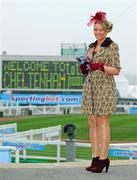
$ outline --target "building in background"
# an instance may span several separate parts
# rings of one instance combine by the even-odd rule
[[[87,50],[87,46],[86,43],[82,44],[68,43],[61,43],[61,56],[65,55],[70,56],[68,55],[80,56],[85,55]]]

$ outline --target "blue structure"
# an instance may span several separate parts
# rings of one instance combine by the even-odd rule
[[[137,114],[137,108],[133,107],[134,108],[129,108],[128,110],[128,114]]]
[[[6,149],[0,149],[0,163],[11,163],[11,150],[9,149],[4,148]]]

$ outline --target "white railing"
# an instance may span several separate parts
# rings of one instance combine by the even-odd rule
[[[23,151],[23,157],[24,159],[28,158],[27,153],[27,149],[31,148],[32,149],[33,149],[32,146],[39,148],[41,151],[40,146],[41,146],[44,148],[45,145],[56,145],[57,149],[57,156],[53,158],[54,157],[50,157],[50,159],[56,159],[58,163],[60,160],[60,154],[61,150],[60,150],[61,132],[61,125],[57,125],[59,126],[56,126],[45,128],[30,130],[21,132],[17,132],[12,134],[5,134],[0,137],[0,140],[1,144],[6,145],[16,146],[19,152],[22,151]],[[34,158],[39,158],[38,156]]]
[[[114,149],[123,150],[136,151],[137,154],[137,143],[112,143],[109,145],[109,149]],[[75,146],[77,147],[92,148],[91,144],[89,143],[75,142]],[[61,145],[65,146],[67,144],[65,142],[61,141],[60,144]],[[132,159],[132,157],[128,158],[131,159]]]
[[[27,155],[25,151],[24,151],[23,155],[19,155],[20,159],[21,157],[25,159],[27,158],[42,159],[58,160],[56,161],[59,162],[62,160],[65,160],[65,157],[61,157],[61,146],[65,146],[66,144],[66,142],[64,141],[45,141],[47,142],[39,141],[33,141],[35,140],[31,141],[29,140],[27,141],[25,140],[24,142],[27,143],[27,142],[30,143],[35,143],[47,145],[56,145],[57,147],[56,153],[56,157],[48,156],[44,157],[40,156],[35,156]],[[118,143],[116,144],[110,144],[109,149],[128,150],[133,151],[137,151],[137,143]],[[76,142],[75,145],[76,147],[91,148],[91,144],[89,143],[84,143]],[[16,142],[15,141],[19,143],[21,141],[17,140],[10,138],[11,143],[12,141]],[[82,158],[80,159],[76,159],[77,161],[82,159]],[[133,158],[131,157],[130,157],[129,160]],[[22,141],[23,143],[23,139]]]
[[[26,131],[18,132],[11,134],[5,134],[4,138],[12,138],[10,137],[18,139],[22,138],[20,139],[24,138],[22,139],[36,140],[41,139],[42,141],[51,140],[61,140],[61,125],[57,125],[59,126],[55,126],[44,128],[38,129],[34,129]]]
[[[18,156],[19,158],[17,158],[18,160],[21,156],[22,157],[25,159],[29,158],[29,157],[33,158],[32,157],[35,159],[50,159],[57,160],[57,162],[60,162],[61,158],[61,147],[60,147],[61,145],[60,140],[50,141],[31,140],[21,139],[9,138],[3,137],[2,140],[3,142],[7,142],[9,143],[10,141],[11,145],[13,143],[17,144],[21,144],[27,147],[27,146],[31,144],[40,145],[56,145],[57,149],[56,150],[57,154],[56,152],[56,157],[51,157],[49,156],[48,158],[48,156],[41,158],[41,156],[29,156],[27,155],[27,151],[26,149],[18,148],[17,147],[18,152]],[[20,151],[23,151],[23,155],[20,155]]]
[[[16,133],[17,131],[17,123],[10,123],[12,124],[8,124],[0,125],[0,136],[8,134]]]
[[[28,109],[32,110],[32,114],[35,115],[41,115],[56,114],[74,114],[75,112],[75,114],[79,113],[77,114],[81,113],[81,105],[58,105],[60,104],[53,106],[29,106],[25,107],[23,106],[19,106],[19,112],[21,112],[23,108],[30,108]]]
[[[31,114],[34,115],[40,115],[57,114],[80,114],[81,112],[81,105],[64,105],[48,106],[42,106],[31,105],[27,106],[10,106],[6,107],[4,106],[0,106],[1,112],[3,112],[3,115],[4,117],[9,116],[17,116],[28,115],[28,111],[31,111]],[[123,108],[124,109],[120,112],[118,111],[117,113],[124,113],[128,114],[128,109],[131,108],[137,108],[137,105],[118,105],[115,107],[119,108]]]

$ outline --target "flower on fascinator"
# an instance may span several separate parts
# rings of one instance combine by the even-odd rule
[[[94,15],[96,16],[90,16],[90,21],[86,24],[89,26],[93,23],[95,23],[106,20],[107,21],[106,17],[106,13],[104,12],[100,12],[102,11],[98,12]]]
[[[90,16],[90,21],[86,24],[89,26],[94,23],[94,24],[98,23],[103,24],[101,25],[105,28],[103,29],[106,29],[107,32],[110,32],[112,30],[113,24],[109,21],[108,21],[106,17],[106,13],[104,12],[100,12],[102,11],[98,12],[94,15],[96,16]]]

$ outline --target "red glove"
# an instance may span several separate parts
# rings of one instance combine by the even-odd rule
[[[80,64],[80,68],[81,72],[83,75],[87,75],[89,71],[87,64]]]
[[[104,71],[104,63],[102,62],[97,62],[99,63],[93,62],[95,63],[90,63],[91,70],[95,71],[96,70]]]

